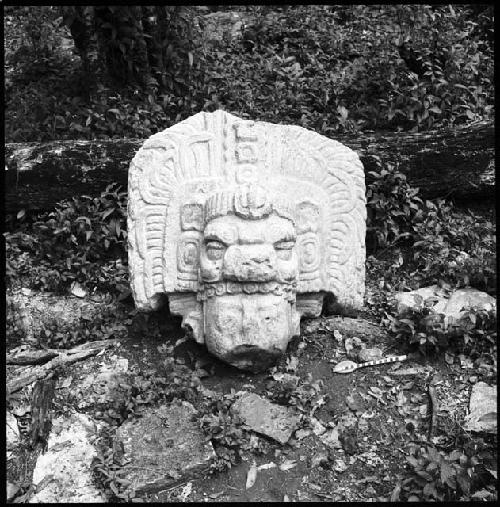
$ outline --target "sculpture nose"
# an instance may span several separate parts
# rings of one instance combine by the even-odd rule
[[[246,281],[259,282],[264,282],[274,280],[276,276],[276,255],[273,248],[269,245],[261,244],[255,245],[234,245],[229,247],[224,258],[224,276],[228,279],[242,282]]]

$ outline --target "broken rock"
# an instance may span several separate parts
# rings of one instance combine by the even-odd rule
[[[46,453],[38,457],[33,474],[33,484],[41,489],[30,499],[30,503],[102,503],[106,500],[98,489],[94,485],[92,479],[91,464],[93,459],[97,454],[95,447],[90,443],[89,439],[93,432],[94,424],[88,417],[82,414],[72,414],[69,418],[61,417],[54,419],[52,430],[48,440],[48,448]]]
[[[455,290],[447,302],[443,312],[447,317],[451,317],[458,319],[462,316],[462,312],[473,308],[482,309],[488,311],[496,310],[496,299],[484,292],[471,288]]]
[[[497,386],[490,386],[483,382],[479,382],[473,386],[470,399],[469,414],[466,418],[464,428],[469,431],[493,433],[497,433]]]
[[[367,362],[380,359],[382,356],[382,351],[378,348],[369,348],[365,349],[361,349],[358,354],[358,358],[360,362]]]
[[[496,299],[486,293],[473,288],[467,288],[456,290],[449,297],[446,291],[437,285],[432,286],[422,288],[413,291],[396,293],[394,297],[397,303],[397,310],[400,315],[404,313],[408,310],[418,310],[424,308],[425,305],[429,306],[434,314],[442,314],[449,319],[458,319],[462,317],[462,312],[472,308],[483,309],[489,311],[496,311]],[[433,300],[425,302],[431,298]]]
[[[9,411],[7,411],[6,416],[6,438],[7,450],[11,450],[16,447],[19,442],[20,438],[19,427],[18,429],[17,421],[14,415]]]
[[[413,291],[396,293],[394,297],[397,303],[397,310],[398,314],[402,314],[409,310],[418,310],[424,308],[426,299],[434,298],[434,304],[431,306],[436,313],[440,313],[443,311],[446,304],[447,295],[444,289],[443,289],[437,285],[432,285],[434,286],[424,287]]]
[[[283,444],[287,442],[299,424],[301,418],[293,410],[273,403],[253,393],[245,392],[233,404],[232,409],[244,422],[248,427],[258,433],[263,434]]]
[[[337,429],[336,427],[332,429],[323,434],[320,438],[323,443],[328,447],[334,449],[338,449],[342,448],[342,446],[339,440],[339,434],[338,427]]]
[[[153,407],[144,411],[141,418],[126,421],[117,429],[115,444],[123,448],[126,472],[123,477],[131,482],[129,489],[141,493],[154,493],[173,485],[177,482],[192,478],[208,468],[215,455],[211,442],[206,442],[203,433],[197,423],[197,411],[190,403],[183,401],[176,401],[167,406]]]

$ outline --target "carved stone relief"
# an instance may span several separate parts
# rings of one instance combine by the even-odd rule
[[[302,128],[244,120],[222,111],[200,113],[149,138],[131,162],[129,176],[129,265],[132,291],[138,309],[148,311],[157,310],[167,294],[171,312],[182,315],[184,326],[198,343],[205,343],[210,352],[227,362],[243,369],[255,370],[265,368],[284,352],[291,337],[300,333],[300,316],[319,316],[324,295],[331,292],[341,307],[352,309],[361,308],[364,293],[365,229],[366,216],[364,174],[360,160],[353,151],[339,143]]]

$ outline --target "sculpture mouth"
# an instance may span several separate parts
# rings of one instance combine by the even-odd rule
[[[222,360],[240,369],[254,373],[261,372],[273,366],[281,355],[283,354],[283,350],[275,347],[273,350],[264,349],[256,345],[244,344],[236,347]]]

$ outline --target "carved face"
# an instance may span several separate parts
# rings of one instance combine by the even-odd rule
[[[295,307],[295,292],[299,266],[296,248],[296,232],[294,222],[288,214],[284,204],[273,204],[261,190],[243,188],[234,193],[220,193],[208,199],[205,205],[205,223],[201,233],[199,265],[200,298],[203,302],[203,328],[204,341],[210,351],[225,361],[241,368],[254,369],[256,365],[263,367],[285,351],[288,341],[299,329],[299,316]],[[188,250],[184,247],[184,254],[190,256]]]
[[[205,328],[206,342],[208,350],[215,355],[222,358],[227,362],[242,369],[258,369],[266,367],[285,351],[291,336],[291,330],[295,330],[299,322],[299,315],[295,312],[294,305],[282,297],[274,294],[241,294],[239,295],[225,295],[208,298],[205,304]]]
[[[258,220],[248,220],[232,215],[215,218],[206,225],[204,232],[204,240],[201,248],[200,261],[200,276],[202,281],[206,283],[225,281],[262,283],[275,281],[279,283],[291,283],[296,279],[298,272],[298,263],[295,248],[296,235],[293,223],[289,220],[275,214]]]

